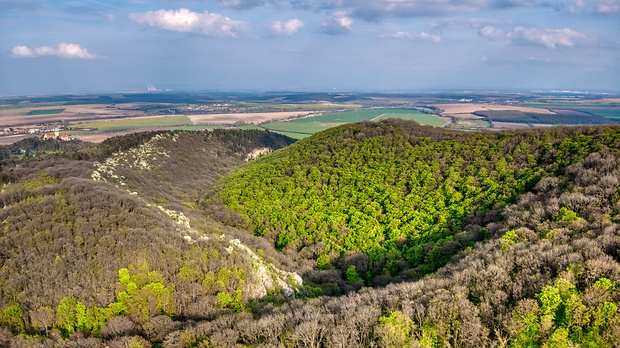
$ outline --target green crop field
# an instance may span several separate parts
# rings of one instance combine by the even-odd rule
[[[216,129],[230,127],[229,125],[190,125],[186,126],[176,127],[175,130],[183,130],[196,131],[212,129]]]
[[[290,120],[265,123],[261,125],[264,128],[296,138],[302,138],[310,135],[342,124],[365,121],[378,121],[390,118],[399,118],[408,120],[412,120],[424,125],[439,126],[443,126],[446,122],[442,119],[434,115],[426,114],[415,110],[395,109],[381,109],[377,110],[364,110],[333,113]]]
[[[62,112],[66,109],[62,108],[58,108],[60,109],[37,109],[29,111],[26,115],[26,116],[43,115],[50,115],[63,113]]]
[[[452,129],[467,130],[485,128],[491,128],[491,124],[488,120],[468,119],[455,119],[454,123],[450,124],[448,127]]]
[[[593,114],[598,116],[615,119],[620,118],[620,107],[615,107],[617,108],[582,108],[576,109],[574,110]]]
[[[166,117],[152,117],[144,118],[124,119],[105,121],[93,122],[77,124],[72,126],[73,129],[95,129],[101,132],[148,128],[183,126],[189,126],[193,125],[192,121],[186,116],[168,116]]]
[[[236,126],[235,128],[239,129],[250,130],[262,130],[265,128],[262,128],[254,124],[243,124],[245,125]]]

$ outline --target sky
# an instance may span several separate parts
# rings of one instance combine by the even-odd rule
[[[162,91],[418,91],[444,89],[503,90],[573,90],[620,91],[620,0],[267,0],[0,0],[0,96],[76,93],[141,92],[151,85]]]

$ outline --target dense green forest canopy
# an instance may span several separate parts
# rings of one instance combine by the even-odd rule
[[[340,347],[365,346],[398,347],[614,347],[620,345],[620,127],[559,128],[501,133],[465,133],[420,126],[411,122],[391,120],[338,127],[293,144],[290,138],[264,131],[151,132],[110,139],[101,144],[23,143],[14,150],[3,148],[0,224],[0,347]],[[24,147],[47,150],[23,156]]]
[[[334,128],[251,163],[223,179],[217,193],[223,204],[249,217],[255,234],[268,238],[279,250],[289,250],[315,260],[318,269],[327,269],[335,265],[344,271],[354,266],[349,273],[371,285],[396,277],[408,279],[420,277],[446,264],[457,251],[470,247],[487,236],[486,230],[480,227],[483,221],[494,218],[499,211],[544,178],[562,174],[568,166],[583,159],[590,153],[603,150],[618,155],[619,127],[590,128],[561,128],[489,134],[460,132],[421,126],[408,121],[388,120],[377,123],[366,122]]]

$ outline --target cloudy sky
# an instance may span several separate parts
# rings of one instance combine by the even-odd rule
[[[77,92],[142,91],[149,83],[162,90],[361,90],[496,89],[559,89],[620,91],[620,0],[198,0],[0,0],[0,96]]]

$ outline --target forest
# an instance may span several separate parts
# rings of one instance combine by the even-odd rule
[[[0,347],[578,347],[617,347],[620,343],[620,126],[559,127],[505,132],[461,132],[418,125],[411,121],[387,119],[378,123],[364,122],[335,127],[298,141],[264,130],[234,130],[149,132],[111,138],[98,145],[78,142],[26,141],[2,148],[0,209]]]

